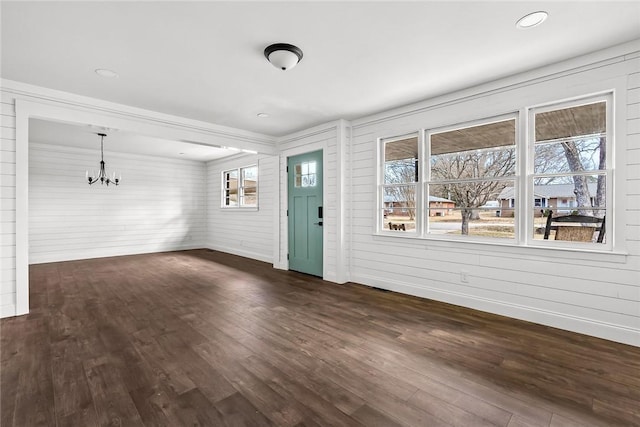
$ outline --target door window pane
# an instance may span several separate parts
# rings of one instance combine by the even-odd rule
[[[317,184],[317,174],[316,170],[317,166],[315,160],[310,162],[303,162],[294,166],[295,176],[294,183],[295,187],[315,187]]]

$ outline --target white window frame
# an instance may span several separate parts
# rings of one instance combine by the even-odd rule
[[[377,167],[376,218],[375,235],[404,238],[496,244],[498,245],[608,253],[616,252],[615,232],[616,228],[616,215],[614,211],[615,175],[614,163],[616,144],[614,138],[615,117],[613,113],[616,100],[614,90],[609,90],[593,94],[574,97],[560,101],[553,101],[533,106],[524,106],[515,112],[460,123],[450,126],[424,129],[414,132],[398,133],[377,138]],[[535,239],[533,234],[535,201],[534,191],[535,114],[538,113],[600,102],[606,101],[606,148],[607,152],[605,177],[607,185],[606,204],[606,231],[604,243],[575,242]],[[438,133],[506,120],[515,119],[516,172],[514,178],[515,213],[514,220],[514,239],[492,238],[475,236],[433,235],[428,234],[428,224],[427,211],[423,205],[430,172],[429,152],[430,148],[429,138],[431,134]],[[418,135],[418,151],[419,177],[416,198],[416,232],[401,232],[385,230],[383,225],[384,199],[384,191],[385,143],[408,138]],[[546,200],[544,208],[548,207],[550,200]],[[595,170],[593,175],[597,175],[599,171]]]
[[[422,203],[421,178],[422,170],[421,157],[423,142],[423,131],[417,131],[404,134],[378,138],[378,179],[376,205],[376,229],[378,234],[403,237],[417,237],[422,235],[422,222],[421,207]],[[417,182],[411,183],[406,184],[416,186],[415,201],[415,231],[396,231],[384,229],[384,187],[399,184],[385,184],[385,147],[387,143],[409,139],[409,138],[417,138],[418,162],[419,173]]]
[[[252,210],[257,210],[259,202],[259,187],[258,183],[259,171],[257,163],[250,165],[234,168],[226,169],[221,172],[221,208],[231,210],[235,209]],[[244,190],[245,188],[243,171],[250,168],[256,168],[256,204],[244,204]],[[226,205],[226,175],[235,171],[237,172],[238,180],[237,197],[238,205]]]
[[[514,176],[508,178],[494,179],[479,179],[476,181],[492,181],[496,180],[509,181],[513,180],[515,202],[515,206],[511,208],[516,212],[518,211],[518,200],[519,194],[518,187],[520,180],[519,172],[521,169],[519,164],[521,156],[519,152],[520,148],[519,137],[519,119],[517,111],[516,112],[459,123],[454,125],[424,130],[423,147],[422,151],[423,157],[420,161],[422,171],[420,176],[421,178],[421,192],[424,198],[428,198],[427,186],[430,184],[438,184],[441,182],[431,181],[431,171],[430,164],[431,148],[430,139],[431,135],[496,123],[505,121],[514,120],[515,126],[514,134],[515,144],[514,146],[516,163]],[[510,239],[504,238],[487,237],[468,235],[435,235],[429,233],[429,220],[427,216],[428,208],[426,212],[421,215],[424,221],[423,232],[425,238],[441,240],[447,240],[471,242],[481,242],[513,244],[518,242],[519,234],[518,224],[519,220],[518,215],[514,215],[514,238]],[[443,183],[449,183],[454,180],[449,181],[443,181]]]
[[[606,178],[606,202],[605,243],[576,242],[534,239],[532,233],[534,221],[534,207],[533,199],[526,201],[526,232],[524,236],[523,243],[528,246],[605,251],[611,252],[614,247],[614,229],[615,225],[613,208],[614,180],[614,152],[615,146],[613,129],[614,125],[613,109],[614,101],[614,93],[610,91],[601,94],[574,98],[570,100],[555,102],[551,102],[527,108],[527,120],[528,124],[527,135],[528,142],[527,151],[527,165],[526,184],[528,193],[533,194],[535,175],[534,171],[535,151],[535,115],[541,113],[596,103],[605,101],[606,105],[606,168],[603,174]],[[601,170],[585,171],[583,175],[599,175]],[[569,172],[563,175],[575,175],[576,173]],[[574,203],[569,202],[570,207]]]

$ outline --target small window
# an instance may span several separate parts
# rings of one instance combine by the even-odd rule
[[[411,136],[398,139],[383,140],[384,157],[382,174],[381,199],[382,221],[381,230],[397,232],[416,232],[416,199],[418,184],[418,136]]]
[[[222,173],[222,207],[258,207],[258,166],[250,166],[236,169],[227,170]]]
[[[317,184],[317,173],[316,171],[317,165],[316,161],[312,161],[308,162],[303,162],[295,165],[294,169],[295,171],[295,187],[315,187]]]

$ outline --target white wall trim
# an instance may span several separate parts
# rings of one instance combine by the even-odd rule
[[[350,273],[349,275],[348,255],[346,249],[346,230],[345,226],[346,212],[345,196],[346,196],[346,158],[349,139],[348,130],[350,126],[349,122],[344,120],[340,120],[337,127],[336,168],[338,172],[336,178],[336,189],[338,196],[336,202],[336,275],[330,280],[339,283],[345,283],[349,281]]]
[[[344,121],[342,120],[336,120],[315,126],[305,130],[300,131],[278,138],[277,141],[278,145],[285,144],[289,144],[298,141],[303,140],[309,137],[332,131],[339,127]],[[306,151],[302,151],[299,153],[289,154],[291,155],[295,155],[304,153]]]
[[[282,137],[278,139],[278,147],[280,156],[279,163],[279,182],[288,182],[288,177],[286,169],[288,156],[290,157],[302,154],[322,150],[323,154],[323,206],[326,206],[326,202],[328,197],[328,188],[326,184],[328,176],[327,171],[328,166],[327,157],[328,146],[325,139],[321,142],[309,144],[305,144],[288,148],[283,148],[283,144],[289,144],[301,141],[312,136],[318,135],[335,131],[340,128],[343,122],[339,120],[320,125],[315,127],[286,136]],[[278,226],[278,233],[274,247],[276,250],[276,242],[278,254],[274,259],[278,261],[273,263],[275,268],[288,270],[288,261],[285,256],[288,252],[288,239],[281,236],[288,236],[288,221],[286,209],[281,209],[281,201],[288,203],[288,187],[286,185],[279,187],[279,203],[277,211],[279,212],[278,222],[283,225],[281,230]],[[327,248],[327,227],[323,227],[323,279],[329,280],[326,268],[329,255]]]
[[[564,314],[485,298],[447,291],[435,288],[418,286],[410,283],[386,279],[382,280],[365,274],[352,275],[352,282],[419,297],[452,304],[535,323],[558,328],[640,347],[640,329],[627,327]]]
[[[196,164],[203,165],[208,162],[198,160],[160,156],[149,154],[143,154],[129,153],[118,151],[111,151],[107,154],[112,158],[121,159],[139,160],[147,163],[151,158],[156,162],[171,164],[194,165]],[[63,152],[73,154],[83,153],[86,154],[90,154],[101,153],[98,148],[75,147],[59,145],[52,143],[43,143],[29,142],[29,148],[36,148],[42,151]],[[224,159],[228,159],[232,157],[227,157]]]
[[[128,119],[153,124],[164,127],[164,132],[171,128],[180,129],[183,133],[181,141],[190,142],[190,141],[213,145],[219,142],[228,144],[230,139],[238,143],[232,146],[261,152],[273,154],[276,142],[276,138],[266,135],[225,126],[185,118],[88,97],[5,79],[0,79],[0,84],[3,92],[15,95],[16,99],[28,99],[43,104],[54,105],[72,110],[91,111],[95,114],[117,117],[124,117]],[[187,131],[193,132],[193,139],[183,135]],[[165,138],[172,138],[165,134]]]
[[[278,155],[277,166],[277,174],[274,191],[275,196],[273,199],[273,216],[272,220],[273,228],[273,236],[272,259],[273,267],[277,269],[284,270],[288,270],[288,260],[282,258],[281,243],[280,241],[282,236],[281,219],[282,214],[281,209],[281,200],[286,191],[282,189],[281,182],[281,157]]]
[[[231,254],[260,261],[268,263],[273,264],[273,258],[268,257],[263,254],[247,250],[243,250],[239,249],[211,243],[206,244],[206,248],[212,250]]]
[[[15,148],[16,156],[16,306],[15,315],[27,314],[29,310],[29,210],[28,202],[29,198],[29,148],[28,144],[29,138],[29,114],[27,108],[15,101],[16,119],[16,144]]]
[[[13,317],[19,315],[16,311],[16,305],[14,304],[9,304],[5,305],[0,305],[0,318]],[[19,313],[22,314],[26,314],[24,313]]]
[[[162,245],[162,246],[152,250],[134,250],[122,251],[121,247],[115,248],[111,250],[107,249],[101,249],[102,253],[88,257],[86,251],[66,251],[63,256],[59,254],[31,256],[29,260],[30,265],[57,262],[61,262],[79,260],[104,258],[154,253],[171,252],[176,251],[198,249],[202,248],[203,244],[193,243],[176,246],[174,245]]]

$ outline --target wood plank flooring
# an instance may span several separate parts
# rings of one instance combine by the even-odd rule
[[[31,314],[1,321],[1,393],[0,422],[2,426],[321,426],[640,426],[640,349],[512,319],[353,284],[337,285],[300,274],[274,270],[268,264],[207,250],[196,250],[35,265],[31,267]]]

